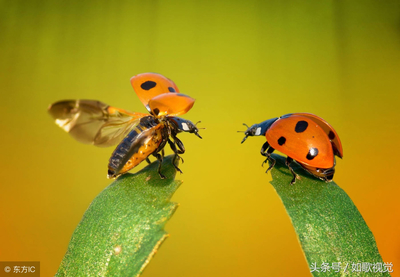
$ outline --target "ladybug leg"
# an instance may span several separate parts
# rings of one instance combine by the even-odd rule
[[[180,150],[177,149],[175,143],[173,142],[169,139],[168,138],[168,142],[171,148],[175,154],[173,160],[173,164],[177,171],[181,172],[179,173],[184,173],[177,167],[176,163],[176,159],[177,159],[181,158],[182,159],[179,155],[178,154]]]
[[[182,163],[184,163],[184,159],[180,156],[177,154],[181,154],[185,153],[185,148],[181,140],[176,137],[174,137],[174,143],[176,147],[177,145],[176,152],[174,150],[176,157],[176,158],[181,159]],[[181,173],[183,172],[181,170],[177,168]],[[178,148],[180,149],[177,149]]]
[[[178,151],[178,148],[176,152],[174,151],[177,156],[182,160],[182,163],[184,163],[184,161],[182,157],[177,154],[181,154],[185,153],[185,148],[181,140],[179,139],[174,135],[172,135],[174,141],[175,147],[176,145],[179,149]]]
[[[151,162],[149,158],[147,156],[146,161],[148,164],[151,164]]]
[[[266,173],[273,168],[276,162],[271,156],[271,154],[276,150],[270,146],[268,142],[265,142],[261,149],[261,155],[262,155],[268,158],[262,163],[262,167],[268,160],[271,163],[266,172]]]
[[[181,154],[185,153],[185,148],[181,140],[180,140],[176,137],[174,141],[178,147],[180,151],[179,150],[179,154]],[[181,160],[183,164],[184,162],[184,161],[182,157],[180,156],[179,157]]]
[[[260,152],[262,154],[260,155],[267,156],[266,153],[265,153],[270,146],[268,142],[266,141],[263,145]],[[263,167],[263,164],[267,161],[264,161],[262,165]]]
[[[294,171],[290,165],[293,161],[293,159],[289,157],[288,156],[285,163],[287,167],[288,167],[291,172],[293,176],[293,179],[292,179],[290,184],[293,185],[296,181],[296,179],[300,179],[300,178]]]
[[[174,137],[174,142],[178,147],[179,148],[178,153],[181,154],[185,153],[185,148],[181,140],[176,137]]]
[[[165,179],[166,178],[161,172],[161,167],[164,155],[163,151],[162,150],[162,154],[156,153],[158,154],[153,154],[157,159],[159,162],[159,164],[157,172],[158,172],[161,179]]]

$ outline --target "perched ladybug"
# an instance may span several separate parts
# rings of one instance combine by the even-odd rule
[[[115,178],[133,168],[145,160],[150,164],[149,155],[155,156],[159,162],[158,172],[161,178],[166,178],[161,172],[161,166],[164,155],[164,146],[168,143],[175,154],[173,162],[176,169],[182,172],[175,164],[175,160],[180,158],[179,154],[183,154],[185,150],[182,142],[177,138],[177,134],[181,132],[193,133],[200,138],[197,126],[190,121],[177,117],[188,112],[196,100],[180,92],[173,81],[159,74],[153,73],[144,73],[131,77],[131,83],[135,92],[150,114],[131,112],[122,109],[116,108],[95,100],[66,100],[57,102],[51,105],[48,110],[51,116],[55,119],[56,123],[78,141],[103,147],[119,144],[114,151],[109,161],[108,168],[108,178]]]
[[[340,140],[335,130],[323,119],[315,115],[307,113],[294,113],[282,116],[278,118],[273,118],[249,127],[245,124],[244,125],[248,128],[245,132],[245,136],[242,143],[246,140],[248,136],[256,136],[265,135],[267,140],[261,148],[261,154],[267,158],[263,163],[270,161],[270,165],[266,172],[273,168],[276,162],[271,155],[276,149],[287,156],[286,164],[290,170],[293,176],[291,184],[295,184],[296,178],[299,178],[290,165],[293,160],[297,161],[304,169],[316,177],[328,182],[332,180],[335,172],[335,155],[342,159],[343,152]]]

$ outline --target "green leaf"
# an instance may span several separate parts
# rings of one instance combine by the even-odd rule
[[[278,155],[272,155],[277,162],[272,171],[272,179],[271,183],[280,197],[293,224],[310,269],[314,262],[317,268],[321,268],[322,263],[326,263],[330,266],[334,263],[340,262],[340,272],[335,272],[332,268],[326,272],[313,271],[312,276],[390,276],[390,273],[375,272],[371,265],[372,272],[367,272],[352,272],[353,264],[364,263],[378,264],[383,262],[376,245],[374,237],[355,205],[346,193],[334,182],[327,183],[315,178],[302,169],[298,164],[292,163],[292,167],[301,178],[294,185],[290,185],[292,176],[285,163],[285,158]]]
[[[158,162],[154,162],[136,174],[126,174],[120,177],[100,193],[92,202],[73,234],[66,253],[57,272],[56,276],[139,276],[168,234],[163,230],[164,226],[179,205],[168,201],[182,182],[174,180],[176,171],[172,163],[172,156],[167,156],[163,162],[161,171],[168,178],[161,180],[157,172]]]

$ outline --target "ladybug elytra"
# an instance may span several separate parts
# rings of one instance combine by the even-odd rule
[[[271,163],[266,172],[273,168],[276,162],[270,155],[276,150],[287,155],[286,163],[293,176],[291,183],[293,185],[298,177],[290,165],[294,160],[312,175],[327,182],[332,181],[335,171],[335,156],[343,158],[343,151],[341,143],[337,133],[325,120],[315,115],[307,113],[294,113],[270,119],[250,127],[244,124],[248,128],[245,132],[245,136],[242,143],[250,136],[256,136],[265,135],[267,140],[261,148],[261,154],[267,158],[263,163],[268,161]]]

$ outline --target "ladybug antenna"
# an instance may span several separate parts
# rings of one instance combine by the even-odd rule
[[[198,130],[201,129],[207,129],[203,127],[204,128],[197,128],[197,124],[201,123],[201,121],[199,121],[195,124],[194,125],[196,128],[197,130],[193,133],[201,139],[203,138],[198,134]]]
[[[247,129],[251,128],[246,124],[244,122],[243,125],[247,127]],[[245,133],[247,131],[236,131],[239,132]]]
[[[247,130],[245,131],[236,131],[239,132],[245,133],[245,136],[241,142],[242,143],[246,140],[249,135],[249,133],[247,132],[250,127],[246,124],[244,122],[243,125],[247,127]]]
[[[195,127],[197,127],[197,124],[201,123],[201,121],[198,121],[195,125]],[[207,129],[204,127],[202,128],[196,128],[198,129]]]

